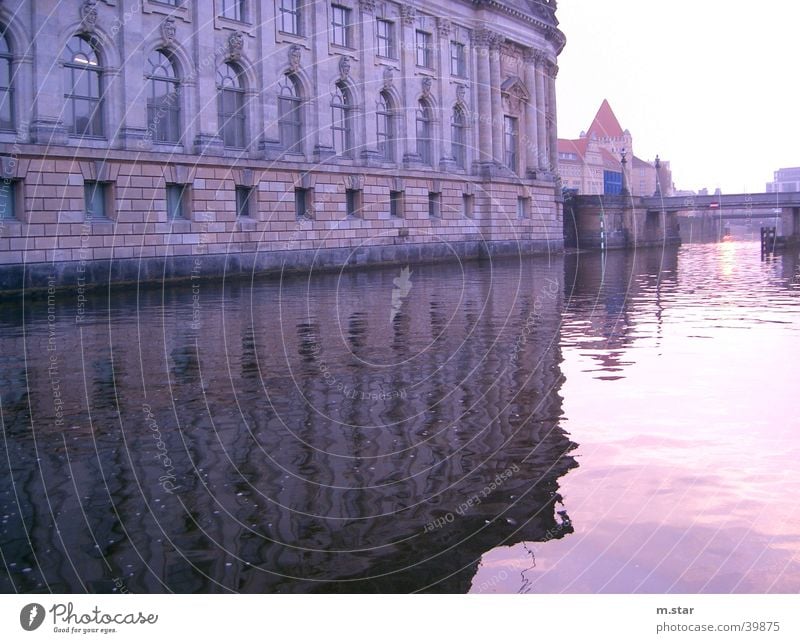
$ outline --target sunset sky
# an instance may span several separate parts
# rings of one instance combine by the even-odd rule
[[[575,138],[588,127],[603,98],[608,99],[622,126],[632,132],[636,156],[646,159],[660,158],[670,160],[677,189],[721,188],[725,192],[762,192],[777,168],[800,166],[800,46],[796,32],[800,21],[800,4],[778,0],[763,0],[757,4],[716,0],[672,0],[668,2],[632,0],[560,0],[557,14],[569,42],[559,60],[558,93],[559,137]]]

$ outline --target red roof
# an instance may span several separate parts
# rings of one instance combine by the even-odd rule
[[[580,139],[571,140],[567,139],[558,139],[558,153],[569,153],[576,154],[579,159],[584,159],[586,152],[588,143],[587,139],[584,138]]]
[[[587,133],[588,138],[594,136],[599,139],[606,138],[621,138],[624,134],[619,122],[607,100],[604,99]]]

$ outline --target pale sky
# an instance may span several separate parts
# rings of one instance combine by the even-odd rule
[[[792,0],[761,0],[747,3],[733,0],[559,0],[557,16],[568,43],[559,59],[558,92],[558,125],[560,138],[575,138],[589,126],[604,97],[608,99],[623,128],[632,132],[635,155],[651,161],[657,155],[671,162],[676,189],[720,188],[725,192],[762,192],[777,168],[800,166],[800,4]]]

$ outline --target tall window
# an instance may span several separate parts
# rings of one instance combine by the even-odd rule
[[[451,119],[452,143],[452,155],[458,167],[465,168],[466,164],[466,118],[463,110],[458,107],[454,107]]]
[[[466,77],[467,73],[466,62],[466,48],[464,44],[456,41],[451,41],[451,75],[462,78]]]
[[[232,63],[224,63],[217,72],[218,108],[219,134],[225,147],[242,149],[246,147],[245,138],[246,129],[245,96],[244,82],[241,70]]]
[[[394,115],[389,97],[386,92],[381,92],[378,100],[376,112],[377,124],[377,146],[385,161],[392,161],[395,157],[395,122]]]
[[[344,6],[333,4],[331,7],[331,15],[332,37],[333,43],[339,45],[347,47],[351,47],[351,10]]]
[[[378,17],[377,22],[377,55],[388,58],[396,58],[395,35],[395,26],[393,22]]]
[[[432,36],[430,33],[420,30],[416,30],[416,65],[427,68],[432,68]]]
[[[221,4],[221,16],[233,20],[240,21],[244,21],[246,17],[245,14],[245,0],[220,0]]]
[[[334,147],[338,155],[351,155],[353,144],[352,105],[351,95],[349,91],[343,83],[339,82],[336,85],[336,90],[331,104],[332,110],[332,126],[334,143]]]
[[[281,32],[297,35],[301,35],[300,11],[300,0],[280,0],[279,9],[279,27]]]
[[[278,106],[279,134],[282,147],[287,151],[298,153],[302,152],[302,103],[298,80],[292,75],[288,74],[283,77],[282,82],[279,87]]]
[[[67,91],[65,98],[66,123],[69,131],[73,136],[90,137],[102,137],[104,133],[103,110],[103,75],[96,51],[92,44],[82,36],[73,36],[68,42],[63,54],[63,60]]]
[[[147,110],[148,132],[154,141],[161,142],[176,143],[180,141],[180,93],[178,76],[175,67],[169,57],[163,51],[154,51],[148,59],[148,66],[149,88],[147,100]]]
[[[416,114],[416,129],[417,153],[424,164],[433,165],[433,139],[432,135],[433,123],[433,119],[432,110],[428,102],[424,100],[420,100]]]
[[[12,82],[13,77],[12,68],[12,53],[5,35],[4,29],[0,26],[0,130],[14,130],[14,124],[13,89]]]
[[[505,163],[507,167],[513,171],[517,171],[518,167],[518,119],[513,117],[505,116],[504,121],[505,143]]]

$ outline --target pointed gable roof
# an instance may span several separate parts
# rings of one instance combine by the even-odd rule
[[[595,137],[599,139],[608,138],[620,138],[624,136],[623,130],[608,101],[604,99],[587,133],[588,138]]]

